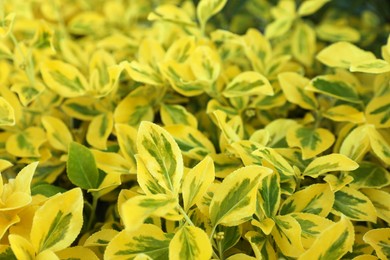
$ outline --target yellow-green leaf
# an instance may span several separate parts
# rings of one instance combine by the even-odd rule
[[[42,144],[46,141],[46,134],[42,128],[33,126],[24,130],[9,137],[6,143],[6,151],[11,154],[20,157],[39,157],[40,155],[39,149]]]
[[[286,214],[294,212],[299,212],[315,214],[319,216],[326,217],[331,210],[335,199],[333,192],[328,184],[314,184],[309,186],[308,186],[301,190],[296,192],[284,201],[280,208],[280,214]]]
[[[273,219],[275,219],[275,227],[271,233],[274,239],[276,244],[284,255],[292,257],[297,257],[301,255],[305,251],[302,244],[301,235],[302,232],[301,227],[297,220],[291,216],[286,215],[284,216],[277,216]]]
[[[304,77],[297,73],[293,72],[285,72],[278,74],[278,79],[281,87],[288,101],[298,105],[305,109],[311,109],[309,110],[315,109],[318,105],[317,101],[313,92],[305,90],[305,86],[309,84],[310,80]]]
[[[158,180],[158,184],[166,190],[174,194],[179,192],[180,185],[183,174],[183,160],[180,149],[172,136],[163,128],[153,123],[144,121],[139,126],[137,138],[137,146],[138,154],[145,164],[146,167],[153,177]]]
[[[221,70],[221,63],[220,58],[216,50],[208,46],[204,45],[199,45],[201,46],[196,47],[189,58],[189,63],[192,71],[196,79],[208,82],[213,82],[217,79],[220,74]],[[203,0],[205,3],[211,0]],[[218,0],[212,0],[213,2]]]
[[[345,155],[333,153],[328,155],[322,156],[315,159],[309,164],[303,173],[303,175],[309,176],[315,178],[322,174],[334,171],[351,171],[356,169],[360,166],[356,162],[350,159]]]
[[[390,258],[390,249],[389,251],[390,245],[390,228],[380,228],[378,229],[374,229],[369,231],[365,234],[363,238],[365,242],[369,244],[374,248],[376,253],[380,259],[384,260]]]
[[[186,110],[186,108],[180,105],[174,105],[162,104],[161,107],[160,111],[161,119],[165,126],[172,125],[181,124],[190,126],[194,128],[197,128],[198,123],[196,117],[192,114]]]
[[[44,127],[46,131],[48,140],[51,145],[56,149],[67,152],[69,144],[73,141],[73,138],[71,133],[68,127],[63,121],[58,118],[51,116],[43,116],[41,120]]]
[[[366,108],[366,114],[367,122],[375,125],[376,128],[389,128],[390,126],[390,93],[377,97],[373,97],[368,104]]]
[[[377,74],[381,73],[385,73],[390,71],[390,65],[387,61],[380,59],[373,59],[375,60],[370,60],[356,61],[351,64],[350,68],[349,68],[351,72],[360,72]]]
[[[362,123],[366,120],[365,119],[364,113],[349,105],[340,105],[329,108],[327,111],[323,112],[323,116],[337,122],[351,122],[357,124]]]
[[[108,174],[117,174],[115,175],[129,174],[133,166],[133,164],[120,155],[120,154],[112,152],[105,152],[98,150],[91,150],[92,153],[95,159],[97,167],[101,170]]]
[[[371,201],[376,209],[378,217],[390,224],[390,204],[388,203],[390,200],[390,193],[387,192],[383,190],[381,190],[370,188],[372,189],[363,189],[362,191]]]
[[[10,13],[5,17],[3,17],[4,14],[2,10],[2,16],[0,22],[0,37],[3,38],[7,37],[12,30],[16,14],[14,13]]]
[[[166,189],[165,189],[159,184],[159,180],[147,169],[144,161],[137,155],[135,156],[136,160],[137,168],[136,167],[137,179],[138,183],[141,188],[147,195],[156,194],[164,194],[168,193]]]
[[[373,162],[364,161],[359,164],[359,168],[347,174],[354,178],[350,186],[357,189],[364,188],[381,188],[390,185],[390,172],[383,167]]]
[[[256,196],[257,188],[261,179],[273,172],[269,169],[261,166],[251,166],[243,167],[233,172],[226,177],[212,198],[210,206],[210,219],[213,225],[221,224],[230,226],[231,225],[237,225],[246,221],[249,220],[255,211],[256,205]]]
[[[136,143],[137,129],[129,125],[125,124],[115,124],[115,132],[117,136],[118,144],[120,148],[120,151],[122,155],[127,161],[130,167],[130,172],[136,172],[136,166],[135,157],[134,157],[136,153]]]
[[[182,193],[185,212],[193,205],[198,202],[207,190],[210,184],[214,181],[215,175],[215,171],[213,161],[210,157],[206,157],[187,173],[184,179],[182,186]]]
[[[268,24],[265,29],[265,36],[269,39],[271,39],[279,37],[285,35],[291,27],[295,18],[291,17],[288,16],[286,17],[279,18]]]
[[[217,120],[218,125],[222,132],[225,138],[227,139],[228,143],[231,143],[236,142],[241,140],[241,139],[238,133],[236,133],[233,127],[226,121],[228,120],[227,115],[224,111],[220,110],[217,110],[213,112],[213,114]]]
[[[76,246],[72,247],[69,247],[58,252],[56,252],[56,254],[59,258],[60,259],[71,259],[90,260],[99,260],[99,259],[94,252],[90,249],[83,246]],[[49,258],[45,258],[41,260],[48,259]]]
[[[273,89],[268,79],[259,73],[254,71],[245,71],[236,76],[226,87],[223,93],[224,96],[229,98],[253,95],[274,95]]]
[[[13,107],[9,103],[4,97],[0,97],[0,126],[11,126],[15,124],[15,118],[14,111]]]
[[[302,3],[298,10],[298,15],[301,16],[305,16],[310,15],[316,12],[328,2],[330,2],[330,0],[307,0],[303,2]]]
[[[169,245],[169,259],[176,260],[187,259],[191,260],[206,259],[210,259],[212,255],[212,247],[209,239],[207,234],[201,229],[197,227],[193,226],[184,226],[176,232]]]
[[[149,13],[148,17],[146,18],[150,21],[165,21],[171,23],[172,23],[183,26],[195,26],[195,22],[193,21],[192,20],[188,12],[184,8],[180,8],[180,7],[173,4],[164,4],[158,5],[158,6],[153,12]]]
[[[90,236],[88,237],[84,243],[84,246],[90,247],[95,246],[102,246],[106,247],[111,240],[117,235],[119,234],[119,231],[111,229],[103,229],[99,231],[94,233]]]
[[[295,59],[296,59],[304,65],[309,67],[313,64],[314,55],[316,51],[316,35],[314,29],[306,23],[301,22],[296,25],[292,37],[292,43],[291,47],[292,49],[292,53]],[[315,2],[313,1],[305,1],[302,5],[309,2]]]
[[[153,216],[163,217],[173,210],[177,205],[177,199],[167,195],[161,194],[157,194],[155,195],[148,195],[146,196],[142,195],[133,197],[128,200],[121,205],[120,211],[121,219],[127,231],[134,231],[141,227],[144,222],[148,217]]]
[[[120,260],[133,259],[139,254],[144,254],[148,256],[152,259],[160,260],[165,259],[169,259],[169,244],[172,237],[171,235],[165,233],[159,228],[155,225],[149,224],[143,224],[139,229],[132,231],[125,230],[121,231],[118,235],[111,240],[106,249],[104,255],[104,259]]]
[[[271,243],[267,237],[262,234],[259,233],[254,231],[250,231],[245,234],[245,237],[249,242],[252,248],[257,259],[263,259],[276,260],[277,258],[275,251],[272,244]]]
[[[325,41],[334,42],[355,42],[359,41],[360,38],[360,34],[358,30],[346,24],[341,24],[336,22],[334,23],[324,22],[322,23],[316,27],[316,31],[318,38]]]
[[[280,180],[279,176],[275,171],[273,173],[263,178],[258,188],[258,198],[260,206],[264,212],[265,216],[271,218],[275,216],[279,208],[280,203],[281,199]]]
[[[240,140],[242,141],[235,142],[231,144],[231,146],[238,155],[244,164],[245,166],[254,165],[252,164],[262,165],[262,158],[257,155],[252,152],[254,152],[259,149],[263,146],[255,142],[246,140]]]
[[[311,247],[301,255],[298,259],[301,260],[324,259],[339,259],[349,251],[352,251],[352,247],[354,243],[354,229],[351,221],[344,217],[342,217],[340,221],[331,225],[320,234],[315,241]]]
[[[123,99],[121,101],[116,107],[114,114],[114,121],[117,123],[129,124],[130,125],[136,127],[143,121],[153,121],[154,117],[154,112],[149,100],[146,96],[142,97],[143,96],[133,96],[131,92],[130,94]]]
[[[61,96],[66,97],[75,97],[82,96],[86,94],[89,87],[87,81],[84,76],[77,68],[70,64],[59,60],[45,60],[41,65],[41,72],[45,85]]]
[[[390,144],[386,138],[376,129],[371,125],[367,126],[368,135],[370,142],[371,148],[374,154],[384,162],[388,165],[390,165]]]
[[[323,128],[319,128],[315,129],[310,127],[301,126],[297,126],[292,128],[288,131],[286,136],[287,142],[290,147],[299,147],[302,151],[302,158],[307,159],[311,158],[321,153],[330,147],[331,147],[335,140],[334,135],[328,130]]]
[[[102,150],[106,150],[107,148],[107,140],[111,133],[113,129],[114,121],[112,113],[108,112],[109,113],[104,113],[93,118],[89,125],[88,130],[86,135],[86,139],[89,144],[94,147]]]
[[[288,131],[290,129],[298,125],[298,124],[295,120],[289,119],[277,119],[267,124],[267,125],[264,129],[268,131],[270,136],[270,140],[268,144],[269,147],[280,147],[279,145],[281,144],[285,144],[285,138]]]
[[[55,252],[70,246],[77,237],[83,224],[83,196],[80,188],[75,188],[62,194],[59,194],[48,199],[36,212],[33,219],[30,237],[35,250],[35,252],[41,252],[49,249]]]
[[[340,150],[340,154],[344,154],[345,155],[351,159],[356,161],[360,161],[368,151],[370,147],[370,140],[368,136],[368,133],[367,128],[365,125],[361,125],[351,131],[344,140],[341,145]]]
[[[377,217],[377,213],[375,208],[373,204],[370,199],[361,192],[352,188],[346,186],[334,193],[335,199],[333,207],[335,213],[339,215],[341,214],[347,217],[352,220],[361,221],[365,221],[376,222]]]
[[[293,168],[287,161],[287,160],[282,157],[275,149],[264,147],[263,147],[253,152],[253,155],[259,156],[265,160],[276,169],[282,179],[286,176],[291,176],[295,175],[295,172]]]
[[[371,60],[375,60],[376,58],[374,54],[370,52],[363,50],[348,42],[340,41],[329,46],[325,48],[317,55],[317,59],[322,63],[330,67],[349,68],[352,63],[367,61]]]
[[[207,22],[212,16],[216,14],[223,9],[227,2],[227,0],[201,0],[198,5],[196,9],[197,17],[202,28],[204,29]]]
[[[225,259],[228,260],[253,260],[257,259],[253,257],[243,253],[239,253],[232,255]]]
[[[272,231],[275,226],[275,221],[271,218],[266,218],[260,221],[259,221],[255,219],[252,220],[251,223],[254,226],[259,227],[264,234],[267,235],[271,234]]]

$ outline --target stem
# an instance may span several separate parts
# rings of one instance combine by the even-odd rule
[[[192,225],[190,226],[195,226],[194,224],[184,210],[181,206],[182,205],[178,205],[178,208],[180,212],[184,217],[188,224]]]
[[[221,260],[224,260],[224,256],[222,246],[221,240],[218,240],[218,246],[219,256]]]
[[[96,210],[98,201],[98,198],[99,200],[98,196],[95,196],[93,195],[92,207],[91,212],[90,218],[89,218],[87,226],[87,230],[90,230],[93,222],[95,219]]]
[[[209,239],[212,240],[213,238],[213,236],[216,230],[217,225],[215,225],[215,227],[214,225],[210,234]]]

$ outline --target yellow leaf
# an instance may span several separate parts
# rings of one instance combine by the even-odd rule
[[[307,159],[311,158],[321,153],[330,147],[331,147],[335,140],[334,136],[329,130],[322,128],[316,128],[316,129],[297,125],[289,130],[288,131],[286,137],[288,145],[291,147],[299,147],[302,151],[302,158]]]
[[[157,21],[159,20],[186,26],[195,26],[196,24],[192,20],[190,16],[184,9],[172,4],[162,4],[157,7],[153,12],[149,13],[148,17],[146,18],[150,21]]]
[[[97,150],[91,149],[91,151],[96,161],[97,167],[102,170],[108,174],[117,174],[115,175],[129,174],[130,170],[133,165],[128,161],[120,155],[118,153],[110,152],[105,152]]]
[[[239,253],[228,257],[228,258],[225,259],[227,260],[253,260],[257,259],[253,257],[243,253]]]
[[[363,125],[352,130],[344,140],[340,148],[340,154],[344,154],[345,155],[351,159],[356,161],[360,161],[368,151],[370,147],[370,139],[369,139],[367,127]]]
[[[3,38],[7,37],[12,30],[16,14],[14,13],[10,13],[6,17],[0,17],[3,19],[1,20],[0,21],[0,37]],[[5,14],[3,13],[2,13],[2,16]]]
[[[130,172],[135,173],[136,171],[136,166],[135,157],[134,157],[136,153],[136,143],[137,129],[129,125],[125,124],[117,124],[119,123],[115,124],[115,132],[117,136],[118,144],[120,148],[121,155],[126,159],[130,167],[131,164],[130,171]]]
[[[70,259],[89,260],[97,260],[99,259],[94,252],[90,249],[85,247],[79,246],[73,246],[75,247],[70,247],[62,250],[58,252],[56,252],[56,255],[61,259]]]
[[[14,109],[10,103],[3,97],[0,97],[0,126],[10,126],[15,125],[15,120]]]
[[[272,173],[272,170],[261,166],[252,165],[252,166],[243,167],[233,172],[226,177],[214,195],[211,201],[209,213],[210,213],[210,219],[213,225],[221,224],[230,226],[233,225],[237,225],[250,219],[255,211],[256,207],[256,196],[257,188],[261,179]]]
[[[331,225],[320,234],[315,241],[311,247],[298,258],[300,260],[325,259],[339,259],[345,254],[349,251],[352,251],[352,247],[354,243],[354,230],[351,221],[344,217],[342,217],[340,221]]]
[[[181,124],[190,126],[194,128],[197,128],[198,123],[196,117],[192,114],[186,110],[186,108],[180,105],[175,105],[161,104],[160,113],[162,122],[163,122],[165,126],[172,125]]]
[[[245,234],[245,238],[247,239],[251,246],[257,259],[263,259],[264,256],[265,258],[270,260],[274,260],[278,259],[275,251],[272,244],[271,243],[267,237],[262,234],[259,233],[254,231],[250,231]]]
[[[192,71],[196,79],[208,82],[213,82],[217,79],[220,74],[221,70],[221,63],[220,58],[217,51],[208,46],[204,45],[201,45],[196,47],[194,51],[191,54],[188,61],[190,65]],[[208,0],[202,0],[205,1],[210,1]]]
[[[302,3],[299,8],[298,11],[299,16],[305,16],[310,15],[316,12],[328,2],[330,2],[330,0],[307,0],[303,2]]]
[[[273,22],[268,24],[265,29],[265,36],[269,39],[271,39],[283,36],[284,35],[289,31],[293,23],[294,19],[295,18],[290,17],[286,16],[288,17],[279,18],[274,21]]]
[[[193,36],[184,36],[174,41],[167,51],[167,52],[165,56],[166,59],[172,59],[180,63],[184,62],[188,59],[195,47],[195,37]]]
[[[25,106],[29,105],[32,101],[36,100],[39,95],[46,89],[42,82],[36,82],[35,85],[30,85],[32,84],[26,80],[28,79],[22,80],[22,78],[19,82],[19,80],[12,85],[11,90],[17,93],[21,103]]]
[[[304,175],[309,176],[315,178],[322,174],[334,171],[351,171],[356,169],[360,166],[356,162],[350,159],[345,155],[333,153],[328,155],[322,156],[315,159],[308,165],[303,174]]]
[[[41,252],[46,250],[57,251],[61,250],[70,246],[77,237],[83,224],[83,196],[80,188],[75,188],[62,194],[59,194],[48,199],[36,212],[34,216],[30,235],[32,243],[36,252]]]
[[[380,59],[372,59],[374,60],[369,59],[371,60],[356,61],[351,63],[350,70],[352,72],[356,72],[371,73],[376,74],[389,72],[390,70],[390,65],[387,61]]]
[[[251,222],[252,225],[260,228],[265,235],[267,235],[271,234],[272,231],[275,226],[275,221],[271,218],[266,218],[266,219],[259,221],[255,219],[254,218]]]
[[[201,229],[197,227],[193,226],[184,226],[176,232],[169,245],[169,259],[176,260],[187,259],[191,260],[204,259],[210,259],[212,255],[212,246],[207,234]]]
[[[112,113],[108,112],[97,116],[93,118],[89,125],[88,130],[86,136],[87,142],[94,147],[102,150],[106,150],[107,148],[107,140],[113,130],[114,120]]]
[[[339,105],[330,108],[326,111],[323,114],[323,116],[337,122],[351,122],[356,124],[363,123],[366,119],[363,112],[362,112],[351,106],[347,105]]]
[[[329,184],[333,192],[336,192],[340,190],[353,181],[353,177],[349,175],[340,175],[340,177],[337,176],[332,174],[329,174],[325,176],[323,180]]]
[[[312,66],[314,55],[316,51],[316,35],[314,29],[306,23],[301,22],[296,25],[292,37],[292,53],[295,58],[304,65],[308,67]],[[314,2],[315,0],[303,2],[303,4],[310,2]]]
[[[390,198],[390,194],[384,190],[380,190],[371,188],[372,189],[363,189],[362,191],[371,201],[376,209],[378,217],[390,224],[390,206],[388,202]]]
[[[325,41],[334,42],[340,42],[338,41],[347,42],[358,42],[361,37],[359,31],[354,28],[347,25],[336,23],[338,22],[332,23],[324,22],[322,23],[316,27],[316,31],[318,38]]]
[[[362,255],[360,255],[353,258],[352,260],[378,260],[378,257],[374,256],[375,255],[364,254]]]
[[[384,162],[388,165],[390,165],[390,144],[389,144],[387,139],[376,129],[371,125],[367,126],[368,135],[370,142],[371,148],[374,154]]]
[[[133,96],[131,92],[130,94],[123,99],[121,101],[116,107],[114,114],[114,119],[115,123],[119,123],[128,124],[135,127],[139,125],[143,121],[153,121],[154,117],[154,113],[153,108],[150,103],[151,103],[147,96],[142,97],[140,96]]]
[[[33,126],[24,130],[9,137],[6,143],[6,148],[7,152],[13,155],[20,157],[39,157],[40,155],[39,149],[42,144],[46,141],[46,134],[42,128]]]
[[[287,160],[282,157],[275,149],[265,147],[261,147],[263,148],[260,148],[254,152],[253,151],[253,155],[258,156],[265,160],[277,170],[281,177],[290,176],[294,176],[295,172],[291,165],[287,162]]]
[[[65,100],[61,107],[61,108],[65,113],[71,117],[85,121],[89,121],[93,119],[94,117],[99,115],[105,111],[107,110],[99,103],[97,103],[95,98],[85,97],[79,97],[77,98],[72,98]]]
[[[275,227],[271,233],[274,239],[276,244],[284,255],[292,257],[297,257],[301,255],[305,251],[302,244],[301,235],[302,230],[297,220],[291,216],[287,215],[283,216],[275,216]]]
[[[41,119],[44,127],[46,131],[48,140],[51,145],[56,149],[66,152],[68,151],[68,147],[69,145],[73,140],[72,134],[71,133],[67,125],[62,121],[58,118],[51,116],[43,116]]]
[[[212,16],[216,14],[223,9],[227,2],[227,0],[201,0],[198,5],[196,9],[197,17],[201,26],[203,32],[207,22]]]
[[[185,212],[189,210],[191,206],[198,202],[205,193],[211,183],[213,183],[215,177],[215,173],[213,161],[210,157],[206,157],[200,162],[186,174],[182,186],[182,193]]]
[[[286,135],[288,131],[288,130],[298,125],[298,124],[295,120],[289,119],[277,119],[267,124],[267,125],[264,129],[268,131],[270,136],[270,141],[267,145],[270,147],[278,146],[276,145],[280,142],[286,141],[285,140]]]
[[[228,84],[223,92],[223,95],[228,98],[235,97],[254,95],[274,95],[273,89],[268,79],[259,73],[254,71],[245,71],[236,76],[232,81]]]
[[[68,63],[58,60],[47,60],[41,63],[41,72],[45,85],[61,96],[66,97],[75,97],[82,96],[86,94],[89,88],[88,83],[83,74],[75,67]]]
[[[1,159],[0,160],[0,173],[7,169],[8,168],[12,166],[13,166],[13,164],[7,160]],[[2,185],[2,183],[0,183],[0,186],[3,186]],[[1,187],[0,188],[1,191]]]
[[[372,53],[361,49],[350,43],[341,41],[333,44],[325,48],[317,55],[317,59],[322,63],[330,67],[349,68],[353,63],[367,61],[371,61],[376,59],[375,55]]]
[[[101,14],[97,12],[93,11],[83,11],[85,12],[81,12],[74,15],[71,20],[67,23],[69,32],[73,34],[80,35],[85,35],[94,34],[100,29],[104,27],[105,21],[105,17]]]
[[[88,237],[84,243],[84,246],[88,247],[97,246],[102,246],[106,247],[109,242],[117,235],[119,234],[119,231],[118,231],[111,229],[103,229],[99,231],[94,233],[90,236]]]
[[[334,195],[330,188],[329,184],[315,184],[308,186],[301,190],[296,192],[284,201],[280,208],[280,214],[286,214],[294,212],[299,212],[315,214],[319,216],[326,217],[331,210],[334,202]]]
[[[255,164],[261,165],[262,163],[262,158],[252,153],[259,149],[260,149],[264,146],[254,142],[246,140],[242,140],[232,143],[231,146],[234,150],[234,151],[239,157],[241,159],[245,166],[247,166]]]
[[[219,128],[220,128],[223,134],[228,141],[228,143],[231,143],[236,142],[241,140],[240,136],[236,133],[234,129],[227,121],[227,115],[224,111],[220,110],[217,110],[213,112],[213,114],[217,120]]]
[[[368,104],[365,111],[367,120],[368,123],[373,124],[374,124],[376,128],[389,128],[390,126],[390,93],[388,93],[382,96],[374,97],[373,97]]]
[[[390,238],[389,234],[390,232],[390,228],[381,228],[377,229],[374,229],[369,231],[365,234],[363,238],[365,242],[369,244],[374,248],[376,253],[380,259],[385,260],[385,259],[389,259],[390,255],[389,251],[390,243]]]
[[[130,231],[134,231],[138,229],[144,222],[148,217],[152,216],[164,217],[174,209],[177,205],[177,199],[167,195],[163,194],[158,194],[154,195],[150,195],[144,196],[142,195],[131,198],[122,204],[120,211],[121,218],[125,226],[126,230]]]
[[[31,243],[25,238],[19,235],[14,234],[10,234],[9,237],[9,242],[14,255],[18,259],[35,259],[35,252],[33,247]]]

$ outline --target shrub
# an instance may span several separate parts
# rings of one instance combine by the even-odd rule
[[[231,0],[169,1],[110,1],[15,0],[0,2],[0,128],[1,170],[0,259],[169,259],[388,259],[390,244],[390,41],[388,20],[373,12],[376,2],[368,9],[359,7],[366,1],[353,1],[358,7],[344,5],[349,1],[310,0],[304,1]]]

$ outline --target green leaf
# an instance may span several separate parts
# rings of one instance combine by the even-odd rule
[[[66,189],[65,189],[61,187],[57,186],[47,183],[36,183],[38,184],[34,184],[31,188],[31,195],[35,195],[39,194],[43,195],[48,198],[60,193],[66,192]]]
[[[376,222],[377,216],[376,210],[372,202],[361,192],[352,188],[348,187],[344,187],[335,193],[335,201],[333,207],[334,211],[338,214],[342,214],[352,220],[361,221],[365,221]]]
[[[259,186],[258,191],[260,196],[258,196],[260,205],[265,215],[270,218],[275,216],[279,208],[281,198],[280,181],[279,175],[274,172],[272,174],[267,176],[263,178]]]
[[[86,147],[80,144],[75,142],[71,142],[69,146],[68,158],[67,165],[67,175],[70,181],[81,188],[86,190],[91,189],[97,189],[102,182],[104,175],[98,171],[97,165],[93,155],[91,151]]]
[[[350,186],[357,189],[364,188],[381,188],[390,185],[390,173],[383,167],[375,163],[370,162],[366,161],[360,162],[359,168],[347,174],[354,178]]]

